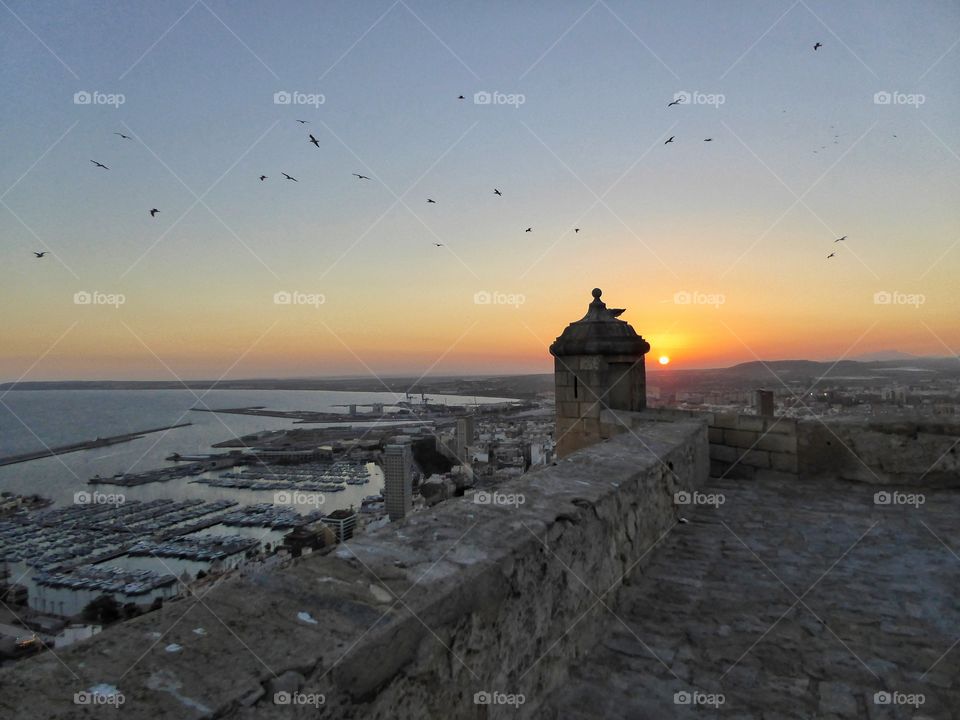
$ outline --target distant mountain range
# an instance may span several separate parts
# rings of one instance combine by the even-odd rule
[[[801,360],[754,361],[720,369],[692,370],[667,370],[651,369],[648,374],[652,383],[675,388],[739,387],[743,389],[767,387],[777,387],[781,381],[787,383],[794,381],[811,384],[821,378],[829,380],[872,381],[885,377],[905,384],[922,380],[960,379],[960,361],[956,358],[943,358],[911,356],[904,353],[902,358],[870,361],[844,360],[829,362]]]

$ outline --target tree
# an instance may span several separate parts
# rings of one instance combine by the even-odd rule
[[[110,595],[101,595],[93,600],[83,609],[82,614],[85,619],[90,622],[98,622],[105,625],[114,622],[120,618],[120,608],[116,600]]]

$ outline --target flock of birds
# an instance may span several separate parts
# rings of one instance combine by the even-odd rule
[[[97,168],[109,171],[111,169],[107,165],[91,158],[90,162]],[[308,142],[320,149],[319,141],[312,133],[308,133]],[[685,99],[681,96],[668,103],[667,107],[683,104]],[[299,182],[297,178],[285,172],[280,172],[284,179],[294,182]],[[358,173],[351,174],[360,181],[370,181],[371,177]],[[50,251],[34,251],[35,257],[39,259],[48,255]],[[131,136],[119,132],[112,133],[124,140],[130,140]],[[148,212],[153,219],[161,210],[152,207]],[[672,135],[662,144],[666,145],[674,143],[676,136]],[[813,50],[817,51],[824,45],[820,42],[816,42],[813,46]],[[262,173],[259,177],[260,182],[266,181],[270,177]],[[502,193],[496,186],[493,190],[494,195],[502,197]],[[310,124],[308,120],[296,119],[297,123],[303,125]],[[429,204],[436,204],[437,200],[428,197],[425,201]],[[834,240],[834,243],[846,241],[847,235]],[[703,138],[703,142],[713,142],[713,137]],[[523,232],[528,233],[533,232],[533,227],[527,227]],[[836,257],[835,251],[827,255],[827,259]],[[465,100],[465,95],[459,95],[457,99],[461,101]],[[838,142],[839,135],[834,135],[834,144]],[[443,247],[444,243],[435,243],[435,247]],[[580,227],[573,229],[575,233],[580,233]],[[826,145],[820,148],[825,149]]]

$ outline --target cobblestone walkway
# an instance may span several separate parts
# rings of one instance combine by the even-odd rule
[[[713,480],[702,492],[723,494],[724,503],[716,508],[705,505],[683,507],[688,523],[678,525],[653,552],[649,565],[631,575],[611,613],[606,638],[571,671],[571,680],[540,715],[544,718],[682,718],[686,717],[801,718],[960,718],[960,524],[960,491],[925,491],[922,506],[874,503],[874,487],[836,482],[754,482]]]

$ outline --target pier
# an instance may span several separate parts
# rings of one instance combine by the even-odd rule
[[[0,458],[0,466],[15,464],[43,458],[114,445],[142,438],[146,435],[192,425],[189,421],[174,425],[150,429],[104,438],[97,438],[93,440],[79,442],[52,448],[46,448],[37,451]]]

